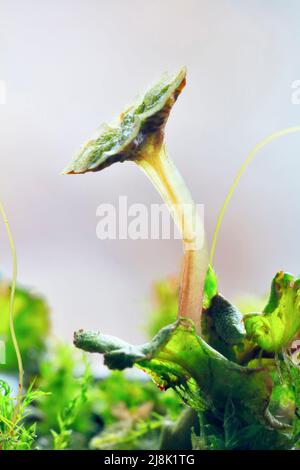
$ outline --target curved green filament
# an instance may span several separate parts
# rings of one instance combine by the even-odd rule
[[[243,174],[248,166],[254,158],[259,150],[272,141],[284,136],[288,135],[293,133],[300,132],[300,126],[295,126],[278,131],[273,133],[265,138],[257,144],[249,154],[243,164],[240,168],[235,178],[233,183],[228,192],[221,210],[218,217],[213,236],[212,241],[210,252],[210,265],[212,265],[214,257],[218,236],[223,218],[226,210],[237,186]]]
[[[15,332],[14,325],[13,315],[14,311],[14,302],[16,285],[17,273],[17,259],[15,246],[14,241],[8,220],[6,213],[3,206],[0,201],[0,213],[4,222],[9,241],[12,258],[13,265],[13,269],[11,287],[9,309],[9,320],[10,330],[15,351],[17,359],[19,376],[19,383],[18,388],[17,401],[13,417],[13,423],[16,420],[19,410],[22,398],[23,384],[23,374],[24,374],[21,354]]]

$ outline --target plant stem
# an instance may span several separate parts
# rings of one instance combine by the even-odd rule
[[[185,317],[193,320],[198,334],[201,332],[201,320],[203,292],[205,277],[208,265],[208,257],[206,248],[203,221],[198,214],[196,206],[186,186],[184,181],[172,161],[167,154],[165,147],[163,145],[160,151],[154,151],[150,148],[147,152],[147,156],[134,161],[142,168],[167,205],[175,222],[179,229],[182,237],[184,253],[184,260],[180,288],[178,317]]]
[[[0,202],[0,213],[3,219],[6,229],[9,241],[13,264],[13,269],[11,287],[10,293],[9,314],[9,318],[10,330],[15,351],[17,359],[19,375],[19,381],[18,388],[17,401],[13,417],[13,423],[15,424],[20,407],[21,402],[22,398],[23,382],[23,374],[24,374],[21,354],[15,332],[14,325],[13,315],[14,311],[14,302],[16,285],[17,273],[17,259],[15,246],[14,241],[8,220],[6,213],[2,204]]]

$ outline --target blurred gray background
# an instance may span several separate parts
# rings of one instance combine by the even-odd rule
[[[137,167],[131,164],[114,166],[101,173],[81,176],[58,176],[80,145],[100,123],[111,120],[166,69],[173,72],[185,64],[188,70],[188,84],[170,116],[166,137],[170,153],[186,180],[196,201],[205,204],[206,229],[210,238],[222,202],[238,168],[254,145],[271,132],[300,123],[300,105],[291,104],[292,83],[300,78],[300,3],[296,0],[235,1],[219,0],[113,0],[109,1],[93,0],[0,0],[0,79],[7,82],[7,103],[0,106],[0,195],[10,218],[18,252],[19,281],[46,295],[52,310],[52,320],[55,334],[71,341],[72,331],[81,327],[94,328],[137,342],[144,338],[143,330],[153,280],[179,271],[182,250],[179,240],[117,241],[101,241],[96,238],[96,209],[101,202],[117,203],[119,195],[128,195],[129,202],[160,202],[159,197]],[[260,295],[265,293],[275,272],[281,268],[298,274],[300,270],[299,244],[300,234],[299,213],[300,133],[272,143],[262,150],[243,178],[225,218],[220,235],[215,262],[223,293],[231,298],[250,293]],[[11,263],[3,226],[1,222],[0,249],[1,273],[10,277]]]

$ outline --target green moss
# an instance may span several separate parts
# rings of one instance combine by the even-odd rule
[[[15,330],[23,360],[25,371],[30,374],[36,373],[42,354],[46,347],[46,341],[50,330],[49,311],[48,307],[43,297],[36,295],[25,289],[18,287],[15,293],[14,318]],[[6,281],[2,280],[0,284],[0,309],[1,313],[0,332],[0,339],[5,342],[6,358],[6,363],[0,366],[3,371],[16,371],[18,366],[16,355],[9,329],[9,315],[10,285]]]

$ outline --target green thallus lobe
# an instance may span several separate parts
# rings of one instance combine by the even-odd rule
[[[296,279],[289,273],[279,272],[272,281],[271,292],[268,303],[264,310],[263,314],[251,314],[245,315],[244,320],[245,325],[248,336],[265,351],[277,353],[284,349],[289,347],[300,330],[300,278]]]
[[[123,369],[135,365],[147,372],[161,389],[174,388],[191,407],[204,410],[212,402],[217,409],[221,410],[225,407],[228,397],[232,398],[245,416],[252,413],[259,418],[269,423],[269,417],[267,410],[272,388],[271,378],[267,371],[262,369],[249,369],[235,364],[224,357],[212,348],[201,338],[196,333],[193,324],[187,319],[182,319],[178,322],[161,329],[151,342],[140,346],[133,346],[117,338],[102,334],[98,332],[76,332],[74,338],[74,344],[81,349],[91,352],[98,352],[104,355],[105,364],[111,369]]]

